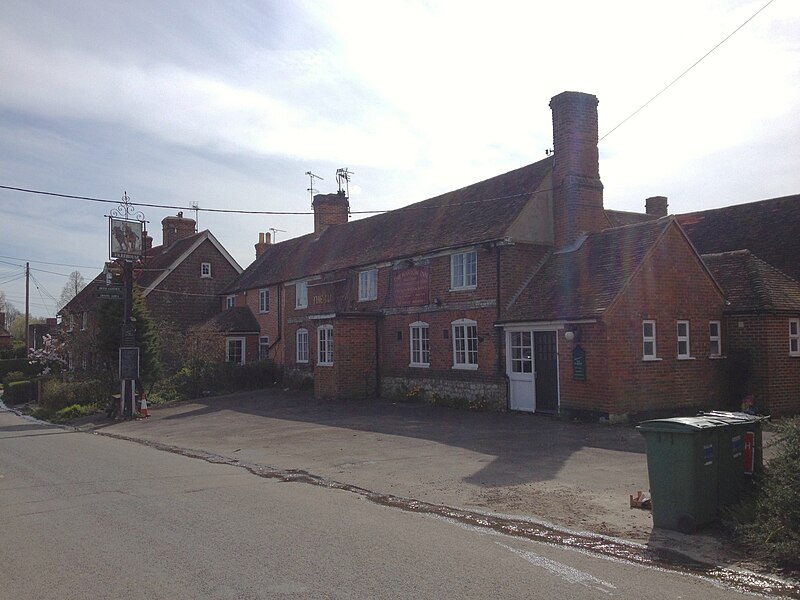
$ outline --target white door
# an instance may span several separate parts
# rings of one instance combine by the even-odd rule
[[[506,339],[507,373],[510,383],[510,410],[534,412],[535,408],[534,373],[533,364],[533,331],[507,332]]]

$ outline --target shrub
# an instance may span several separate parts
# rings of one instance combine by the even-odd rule
[[[6,405],[16,405],[36,401],[37,387],[36,381],[28,380],[10,382],[7,386],[4,386],[3,400]]]
[[[10,383],[30,379],[23,372],[17,371],[13,371],[6,374],[2,381],[4,387],[8,387]]]
[[[42,397],[39,402],[43,408],[58,410],[75,405],[84,405],[103,404],[107,399],[107,390],[100,380],[90,380],[65,383],[54,379],[44,381],[42,388]]]
[[[781,565],[793,568],[800,567],[800,417],[777,424],[778,438],[774,443],[777,447],[776,455],[766,464],[762,479],[753,498],[749,499],[733,513],[735,532],[744,543],[758,556],[775,561]]]
[[[101,409],[95,404],[81,405],[80,403],[66,407],[57,410],[52,408],[41,407],[32,412],[31,416],[38,419],[49,421],[55,423],[65,423],[71,420],[84,416],[94,414]]]
[[[156,403],[174,400],[196,398],[213,393],[221,393],[252,389],[271,387],[280,383],[282,379],[282,370],[270,359],[242,365],[227,363],[217,363],[195,360],[180,370],[170,378],[160,381],[154,387],[151,395]]]

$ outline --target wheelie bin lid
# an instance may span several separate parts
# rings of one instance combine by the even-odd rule
[[[713,418],[722,420],[730,424],[738,425],[745,424],[754,423],[767,420],[771,417],[767,416],[762,416],[741,412],[715,411],[701,413],[701,416]]]
[[[675,417],[671,418],[647,420],[640,423],[636,428],[641,432],[695,433],[699,431],[720,427],[725,427],[731,424],[722,419],[709,416],[699,416],[695,417]]]

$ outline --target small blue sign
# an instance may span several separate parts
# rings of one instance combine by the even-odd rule
[[[742,436],[740,435],[732,438],[731,443],[732,441],[732,456],[735,458],[742,456],[744,446],[744,442]]]
[[[704,465],[707,466],[713,464],[714,452],[713,444],[708,444],[703,446],[703,455]]]

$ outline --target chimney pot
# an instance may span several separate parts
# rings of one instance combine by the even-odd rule
[[[270,244],[271,246],[271,233],[267,232],[259,232],[259,242],[255,244],[256,258],[259,258],[267,249]]]
[[[654,196],[646,199],[646,214],[658,217],[663,217],[668,215],[668,198],[664,196]]]

